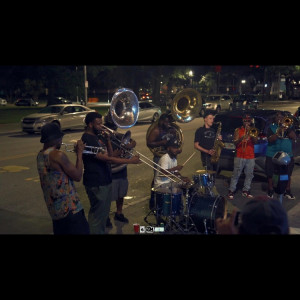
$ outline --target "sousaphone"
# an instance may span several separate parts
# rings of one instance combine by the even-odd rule
[[[138,99],[135,93],[131,89],[123,88],[120,89],[113,95],[108,115],[108,119],[114,123],[118,128],[125,129],[129,128],[135,125],[137,121],[139,113],[139,104]],[[128,164],[111,164],[112,169],[112,173],[118,172],[125,168]],[[131,132],[127,131],[124,135],[121,141],[117,141],[121,144],[126,145],[130,140],[131,136]],[[125,152],[122,157],[126,158],[130,158],[131,154],[129,152]]]
[[[170,125],[170,135],[173,135],[180,143],[180,149],[182,149],[184,137],[182,131],[179,126],[175,122],[177,121],[181,123],[187,123],[192,121],[195,117],[199,116],[200,107],[202,106],[202,99],[200,93],[194,89],[190,88],[186,88],[177,93],[172,101],[170,109],[170,114],[173,120]],[[165,147],[161,146],[160,147],[150,148],[149,146],[150,151],[156,156],[160,157],[166,153]],[[146,135],[146,141],[152,130],[158,125],[159,119],[157,121],[152,123],[148,129]]]

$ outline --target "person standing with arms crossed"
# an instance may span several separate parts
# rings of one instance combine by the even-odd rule
[[[41,187],[43,191],[45,201],[50,215],[52,219],[54,235],[65,234],[90,234],[89,226],[85,216],[84,211],[74,184],[74,180],[79,182],[82,178],[83,168],[82,154],[85,146],[81,140],[77,141],[75,153],[76,152],[77,157],[75,166],[71,163],[66,154],[60,150],[62,142],[63,133],[56,123],[51,123],[43,126],[41,130],[41,137],[40,142],[44,144],[44,148],[38,152],[37,159],[37,167],[40,179]]]

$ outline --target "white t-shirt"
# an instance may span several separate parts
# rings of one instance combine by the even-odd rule
[[[166,153],[159,159],[158,164],[163,170],[171,169],[172,168],[177,166],[177,159],[175,158],[171,158],[168,153]],[[169,174],[166,175],[168,176],[163,176],[163,174],[155,170],[154,187],[155,188],[159,187],[160,185],[165,184],[171,183],[171,179],[168,178]],[[159,167],[155,165],[155,167],[159,169]]]

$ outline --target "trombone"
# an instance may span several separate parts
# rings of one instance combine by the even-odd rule
[[[100,152],[100,153],[104,153],[106,150],[106,148],[104,147],[89,146],[85,146],[83,153],[84,154],[96,154]],[[65,147],[65,151],[70,152],[76,152],[75,149],[76,144],[61,143],[63,144],[61,145]],[[68,149],[71,147],[73,147],[72,149]]]
[[[128,140],[129,142],[130,138],[128,132],[130,132],[131,131],[127,131],[124,135],[121,141],[114,135],[114,139],[118,141],[116,142],[113,140],[111,140],[111,142],[124,151],[130,153],[132,156],[132,151],[131,151],[126,148],[125,147],[126,143],[124,143],[124,138],[125,136],[125,141]],[[163,170],[168,173],[172,176],[171,178],[163,172],[157,168],[156,168],[149,163],[144,160],[140,158],[141,161],[162,174],[167,177],[174,182],[177,182],[172,177],[175,177],[179,180],[182,181],[180,177],[177,176],[173,173],[167,170]],[[130,149],[136,152],[139,155],[143,157],[160,168],[159,164],[156,163],[141,153],[133,149]],[[101,126],[107,130],[111,133],[115,134],[115,131],[109,128],[102,124]],[[127,138],[126,136],[127,134]]]

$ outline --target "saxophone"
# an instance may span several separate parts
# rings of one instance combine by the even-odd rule
[[[211,157],[211,163],[215,164],[216,163],[218,162],[221,152],[222,148],[225,146],[223,142],[218,138],[221,133],[222,125],[222,123],[221,122],[217,122],[218,126],[216,134],[216,138],[215,138],[213,150],[214,148],[215,152]]]

